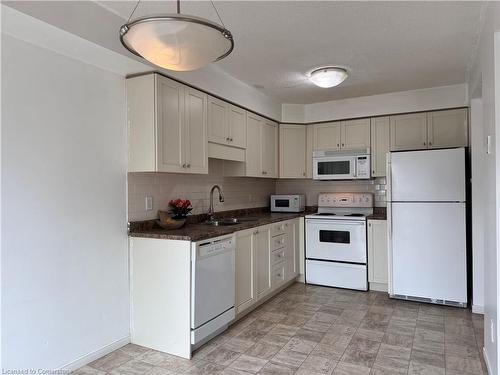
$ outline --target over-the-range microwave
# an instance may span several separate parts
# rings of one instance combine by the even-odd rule
[[[369,149],[351,150],[326,150],[313,152],[313,179],[318,180],[340,180],[363,179],[370,179],[370,149]]]
[[[295,195],[271,195],[271,200],[270,204],[272,212],[301,212],[305,210],[305,196],[303,195],[293,194]]]

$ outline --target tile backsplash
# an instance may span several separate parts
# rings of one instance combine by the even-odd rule
[[[368,180],[338,181],[326,181],[295,179],[282,179],[276,180],[276,194],[306,194],[306,205],[312,206],[317,204],[318,194],[322,192],[370,192],[374,194],[374,205],[378,207],[386,207],[386,181],[385,177]]]
[[[237,177],[223,177],[221,161],[215,159],[209,159],[209,175],[159,173],[128,173],[128,220],[133,221],[153,219],[157,217],[157,210],[166,210],[170,199],[183,198],[191,200],[194,208],[192,214],[207,213],[209,206],[209,193],[212,186],[216,184],[220,186],[225,198],[225,202],[219,203],[217,191],[214,195],[214,205],[215,211],[222,211],[245,208],[264,207],[269,205],[269,196],[275,193],[276,185],[276,180],[272,179]],[[153,210],[146,210],[146,199],[149,196],[153,198]]]
[[[183,198],[192,200],[194,214],[207,213],[209,206],[209,193],[212,186],[216,184],[220,186],[225,198],[225,202],[219,203],[217,193],[214,194],[214,207],[216,212],[237,209],[269,206],[269,195],[274,194],[306,194],[306,205],[312,206],[317,204],[317,200],[319,192],[372,192],[375,196],[375,206],[385,206],[385,178],[379,178],[371,180],[345,181],[322,181],[295,179],[271,179],[236,177],[223,177],[222,161],[214,159],[209,159],[209,175],[159,173],[128,173],[128,221],[147,220],[157,218],[157,210],[167,210],[168,201],[177,198]],[[153,203],[153,210],[146,210],[146,197],[152,197]]]

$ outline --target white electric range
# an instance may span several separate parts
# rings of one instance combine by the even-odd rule
[[[328,286],[362,290],[368,290],[367,269],[367,249],[366,216],[373,214],[373,195],[369,193],[321,193],[318,198],[318,212],[306,216],[305,278],[307,283]]]

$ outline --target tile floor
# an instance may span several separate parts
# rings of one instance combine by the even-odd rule
[[[296,283],[267,302],[195,352],[192,360],[188,360],[130,344],[76,371],[76,374],[136,374],[159,375],[182,374],[292,374],[303,375],[332,374],[416,374],[431,375],[486,374],[481,352],[483,337],[483,317],[472,313],[468,310],[389,299],[386,293],[371,292],[367,293],[307,285]]]

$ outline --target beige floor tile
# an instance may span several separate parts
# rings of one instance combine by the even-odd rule
[[[209,362],[204,360],[200,360],[187,369],[184,373],[192,375],[214,375],[221,374],[225,370],[225,366],[213,362]]]
[[[141,375],[148,374],[152,370],[154,366],[148,363],[136,359],[132,359],[134,360],[129,361],[118,367],[108,372],[108,374],[113,375]]]
[[[482,368],[481,364],[479,360],[448,355],[446,355],[445,358],[446,368],[454,371],[461,372],[464,374],[482,374]]]
[[[268,375],[291,375],[295,373],[296,369],[294,368],[289,367],[285,365],[276,363],[272,363],[270,362],[265,365],[259,372],[259,374]]]
[[[430,365],[436,367],[445,367],[444,355],[442,354],[430,351],[426,351],[420,350],[413,348],[411,354],[411,361],[424,365]]]
[[[132,344],[131,343],[126,345],[119,349],[121,351],[133,357],[136,357],[140,355],[145,353],[151,349],[147,348],[138,345]]]
[[[441,367],[438,367],[427,364],[422,364],[417,362],[411,361],[410,362],[409,368],[408,372],[408,375],[445,375],[445,369]]]
[[[248,349],[245,354],[263,359],[268,360],[270,359],[280,351],[283,345],[279,345],[265,341],[261,340]]]
[[[366,339],[374,341],[380,342],[382,341],[385,334],[386,333],[379,331],[366,329],[359,327],[354,336],[355,337],[363,338]]]
[[[370,374],[371,368],[353,364],[343,362],[339,362],[335,368],[333,372],[333,375],[366,375]]]
[[[118,367],[132,359],[133,357],[119,350],[113,352],[90,363],[89,366],[102,371],[106,372]]]
[[[315,342],[317,343],[321,341],[325,334],[325,332],[320,332],[304,328],[300,328],[296,333],[294,337],[304,340]]]
[[[224,366],[228,366],[237,358],[241,355],[240,353],[226,348],[221,346],[216,348],[205,356],[204,360],[218,364]]]
[[[404,347],[411,348],[413,343],[413,335],[398,334],[396,333],[386,332],[383,337],[382,342],[389,345],[399,346]]]
[[[276,363],[288,366],[289,367],[297,369],[304,361],[307,357],[307,354],[282,349],[270,360],[272,363]]]
[[[337,363],[337,361],[333,359],[319,356],[317,356],[310,354],[302,364],[299,369],[299,373],[310,374],[321,374],[328,375],[332,373]]]
[[[75,375],[103,375],[107,373],[104,371],[98,370],[92,367],[88,366],[84,366],[75,371],[70,374]]]
[[[230,368],[240,370],[246,371],[252,373],[256,373],[260,370],[266,365],[268,361],[260,358],[246,355],[242,355],[235,360],[235,361],[231,363]]]

